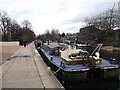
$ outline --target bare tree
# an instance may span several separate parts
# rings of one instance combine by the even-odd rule
[[[21,38],[22,34],[22,29],[18,23],[17,24],[16,20],[12,20],[11,23],[11,39],[14,40],[19,40]]]
[[[103,30],[114,29],[117,25],[118,24],[117,21],[117,10],[115,8],[115,3],[114,6],[110,9],[106,11],[103,13],[101,13],[101,14],[91,18],[86,18],[86,20],[85,21],[87,26],[92,26],[90,25],[94,26],[99,29]]]
[[[117,17],[117,21],[118,25],[117,25],[120,30],[120,1],[118,2],[118,6]]]
[[[35,36],[34,32],[31,30],[33,30],[32,25],[28,20],[24,20],[22,23],[22,27],[13,19],[12,19],[9,17],[8,16],[6,12],[4,11],[0,11],[0,34],[2,35],[2,39],[3,41],[6,40],[4,41],[11,40],[22,40],[20,41],[24,40],[28,42],[28,43],[32,41],[33,39],[34,41]]]
[[[50,39],[51,35],[50,30],[46,30],[45,33],[46,40]]]
[[[26,30],[30,29],[28,30],[34,30],[32,29],[32,25],[28,20],[24,20],[22,23],[22,27]]]
[[[11,21],[9,17],[8,17],[6,12],[5,11],[1,11],[0,14],[0,29],[2,33],[3,39],[5,40],[10,39],[10,38],[11,32],[10,34]]]
[[[60,37],[59,30],[52,29],[51,34],[51,40],[54,41],[58,40]]]
[[[28,43],[35,39],[35,35],[33,31],[32,25],[28,20],[24,20],[22,23],[22,37],[21,35],[22,40],[27,42]]]

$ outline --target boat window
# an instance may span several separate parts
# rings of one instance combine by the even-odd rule
[[[53,48],[55,49],[51,49],[49,52],[50,56],[51,55],[59,56],[60,52],[59,53],[59,48]]]
[[[46,52],[50,50],[50,48],[44,45],[42,48],[46,51]]]
[[[52,48],[49,52],[50,55],[55,55],[55,50],[53,49]]]

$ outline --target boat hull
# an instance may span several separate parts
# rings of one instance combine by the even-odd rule
[[[38,50],[41,55],[41,56],[45,62],[48,66],[48,67],[52,67],[51,68],[55,74],[56,75],[60,78],[65,81],[72,82],[84,81],[91,80],[105,79],[110,78],[115,78],[119,76],[119,68],[111,69],[106,69],[96,68],[82,71],[76,70],[70,70],[72,71],[68,70],[65,70],[61,68],[61,70],[60,67],[61,66],[58,66],[52,62],[52,61],[47,58],[47,57],[41,49],[38,49]],[[57,73],[55,73],[59,68],[60,69]]]
[[[56,75],[60,78],[65,81],[73,82],[74,81],[85,81],[86,80],[86,76],[87,72],[85,71],[66,71],[62,69],[60,69],[59,72],[55,73],[55,75]],[[60,67],[59,67],[51,62],[50,61],[45,55],[42,50],[38,49],[40,50],[38,50],[41,55],[41,56],[46,64],[49,66],[47,67],[51,67],[51,68],[54,72],[58,70]]]

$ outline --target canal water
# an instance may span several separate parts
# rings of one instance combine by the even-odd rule
[[[101,90],[120,90],[120,76],[119,74],[119,78],[110,79],[102,80],[93,81],[85,82],[65,82],[61,80],[60,81],[65,88],[67,90],[75,88],[77,89],[78,88],[82,90],[90,89]],[[120,67],[120,52],[118,51],[109,51],[101,50],[100,53],[101,57],[108,60],[111,58],[115,58],[117,63],[118,63]],[[90,50],[88,51],[91,52],[94,50],[92,49]]]

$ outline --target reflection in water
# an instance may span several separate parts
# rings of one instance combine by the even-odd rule
[[[108,60],[111,58],[115,58],[118,64],[120,65],[120,55],[119,57],[120,53],[119,51],[107,51],[101,50],[100,54],[101,52],[101,57]]]
[[[97,89],[106,90],[118,90],[119,88],[119,81],[116,77],[116,79],[112,79],[104,80],[94,81],[82,82],[78,82],[74,83],[76,82],[70,83],[67,82],[63,83],[63,85],[65,88],[67,90],[74,88],[78,88],[82,90],[87,89],[92,89],[99,90]]]
[[[120,68],[120,51],[109,51],[101,50],[100,54],[101,52],[101,57],[108,60],[111,58],[115,58],[117,63],[119,66]],[[119,74],[119,78],[118,89],[116,90],[120,90],[120,76]],[[113,82],[113,81],[112,80],[112,82]]]

